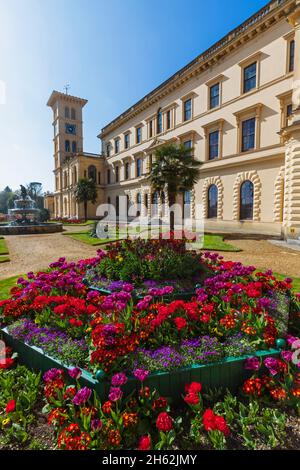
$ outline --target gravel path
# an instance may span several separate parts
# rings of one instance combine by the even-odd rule
[[[271,269],[275,272],[287,275],[289,276],[300,277],[300,252],[298,251],[274,245],[266,240],[231,239],[227,242],[243,250],[240,252],[227,252],[222,254],[226,260],[239,261],[246,265],[253,265],[260,269]]]
[[[11,261],[7,263],[0,264],[0,279],[4,279],[9,277],[26,273],[30,271],[36,271],[44,269],[52,262],[64,256],[70,261],[95,256],[97,247],[90,246],[72,239],[59,233],[54,234],[10,236],[6,237],[7,244]]]
[[[95,255],[97,248],[85,244],[62,235],[60,232],[55,234],[12,236],[6,237],[7,244],[9,249],[9,254],[11,261],[7,263],[0,264],[0,279],[4,279],[8,277],[26,273],[29,271],[37,271],[45,268],[53,261],[64,255],[68,260],[76,260],[90,257]],[[273,271],[291,276],[300,277],[300,252],[283,247],[273,245],[264,239],[259,241],[240,239],[230,239],[228,242],[244,250],[240,252],[223,252],[222,254],[226,260],[240,261],[244,264],[249,265],[254,265],[260,269],[272,269]],[[67,231],[80,231],[80,227],[69,227]]]

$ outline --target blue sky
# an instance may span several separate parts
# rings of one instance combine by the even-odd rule
[[[183,66],[264,5],[267,0],[216,0],[212,2],[200,0],[77,0],[0,0],[0,189],[7,185],[17,189],[19,184],[35,181],[41,181],[45,190],[53,190],[53,160],[51,110],[45,105],[53,89],[63,91],[63,86],[69,82],[71,86],[69,93],[90,100],[84,111],[84,150],[95,153],[100,151],[100,141],[96,137],[102,127],[132,104]],[[5,86],[5,100],[3,103],[3,90]]]

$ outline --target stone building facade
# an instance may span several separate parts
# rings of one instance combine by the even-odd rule
[[[101,156],[93,157],[102,178],[99,187],[99,202],[108,202],[118,207],[120,195],[127,196],[129,204],[134,203],[140,216],[167,216],[168,196],[166,191],[163,199],[151,190],[148,179],[156,149],[168,142],[182,143],[193,150],[195,157],[202,162],[200,179],[191,192],[180,195],[177,200],[185,209],[186,218],[191,221],[197,217],[196,208],[198,202],[202,203],[206,230],[240,231],[298,238],[300,234],[300,10],[300,0],[272,0],[262,9],[104,127],[98,136],[101,140]],[[84,155],[75,155],[66,163],[60,152],[55,152],[55,174],[58,178],[56,211],[72,210],[72,187],[62,188],[67,163],[71,167],[77,166],[77,175],[86,160]],[[67,100],[75,100],[80,121],[84,100],[59,94],[61,106]],[[56,91],[48,103],[54,109]],[[66,134],[59,134],[63,140]]]

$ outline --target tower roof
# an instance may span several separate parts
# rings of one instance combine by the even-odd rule
[[[50,97],[47,102],[47,106],[48,106],[52,107],[55,103],[55,102],[59,100],[63,100],[64,102],[75,103],[80,104],[83,108],[88,101],[88,100],[77,97],[64,93],[54,90],[53,91]]]

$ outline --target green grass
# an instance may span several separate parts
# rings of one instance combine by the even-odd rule
[[[237,252],[241,251],[240,249],[228,243],[224,242],[223,237],[219,235],[204,234],[204,242],[203,247],[201,243],[197,242],[191,244],[191,247],[197,249],[220,251]]]
[[[17,275],[19,276],[15,276],[2,280],[0,280],[0,301],[9,297],[9,293],[11,289],[14,285],[15,287],[17,279],[21,276]]]
[[[69,232],[62,235],[67,236],[73,239],[92,246],[97,246],[101,245],[106,244],[111,241],[115,241],[106,238],[102,239],[90,237],[89,232],[77,232],[71,233]]]
[[[8,250],[5,239],[3,238],[1,238],[0,241],[0,255],[7,255],[9,253]]]
[[[9,262],[10,260],[9,255],[8,257],[9,252],[4,237],[0,237],[0,264],[5,262]]]

